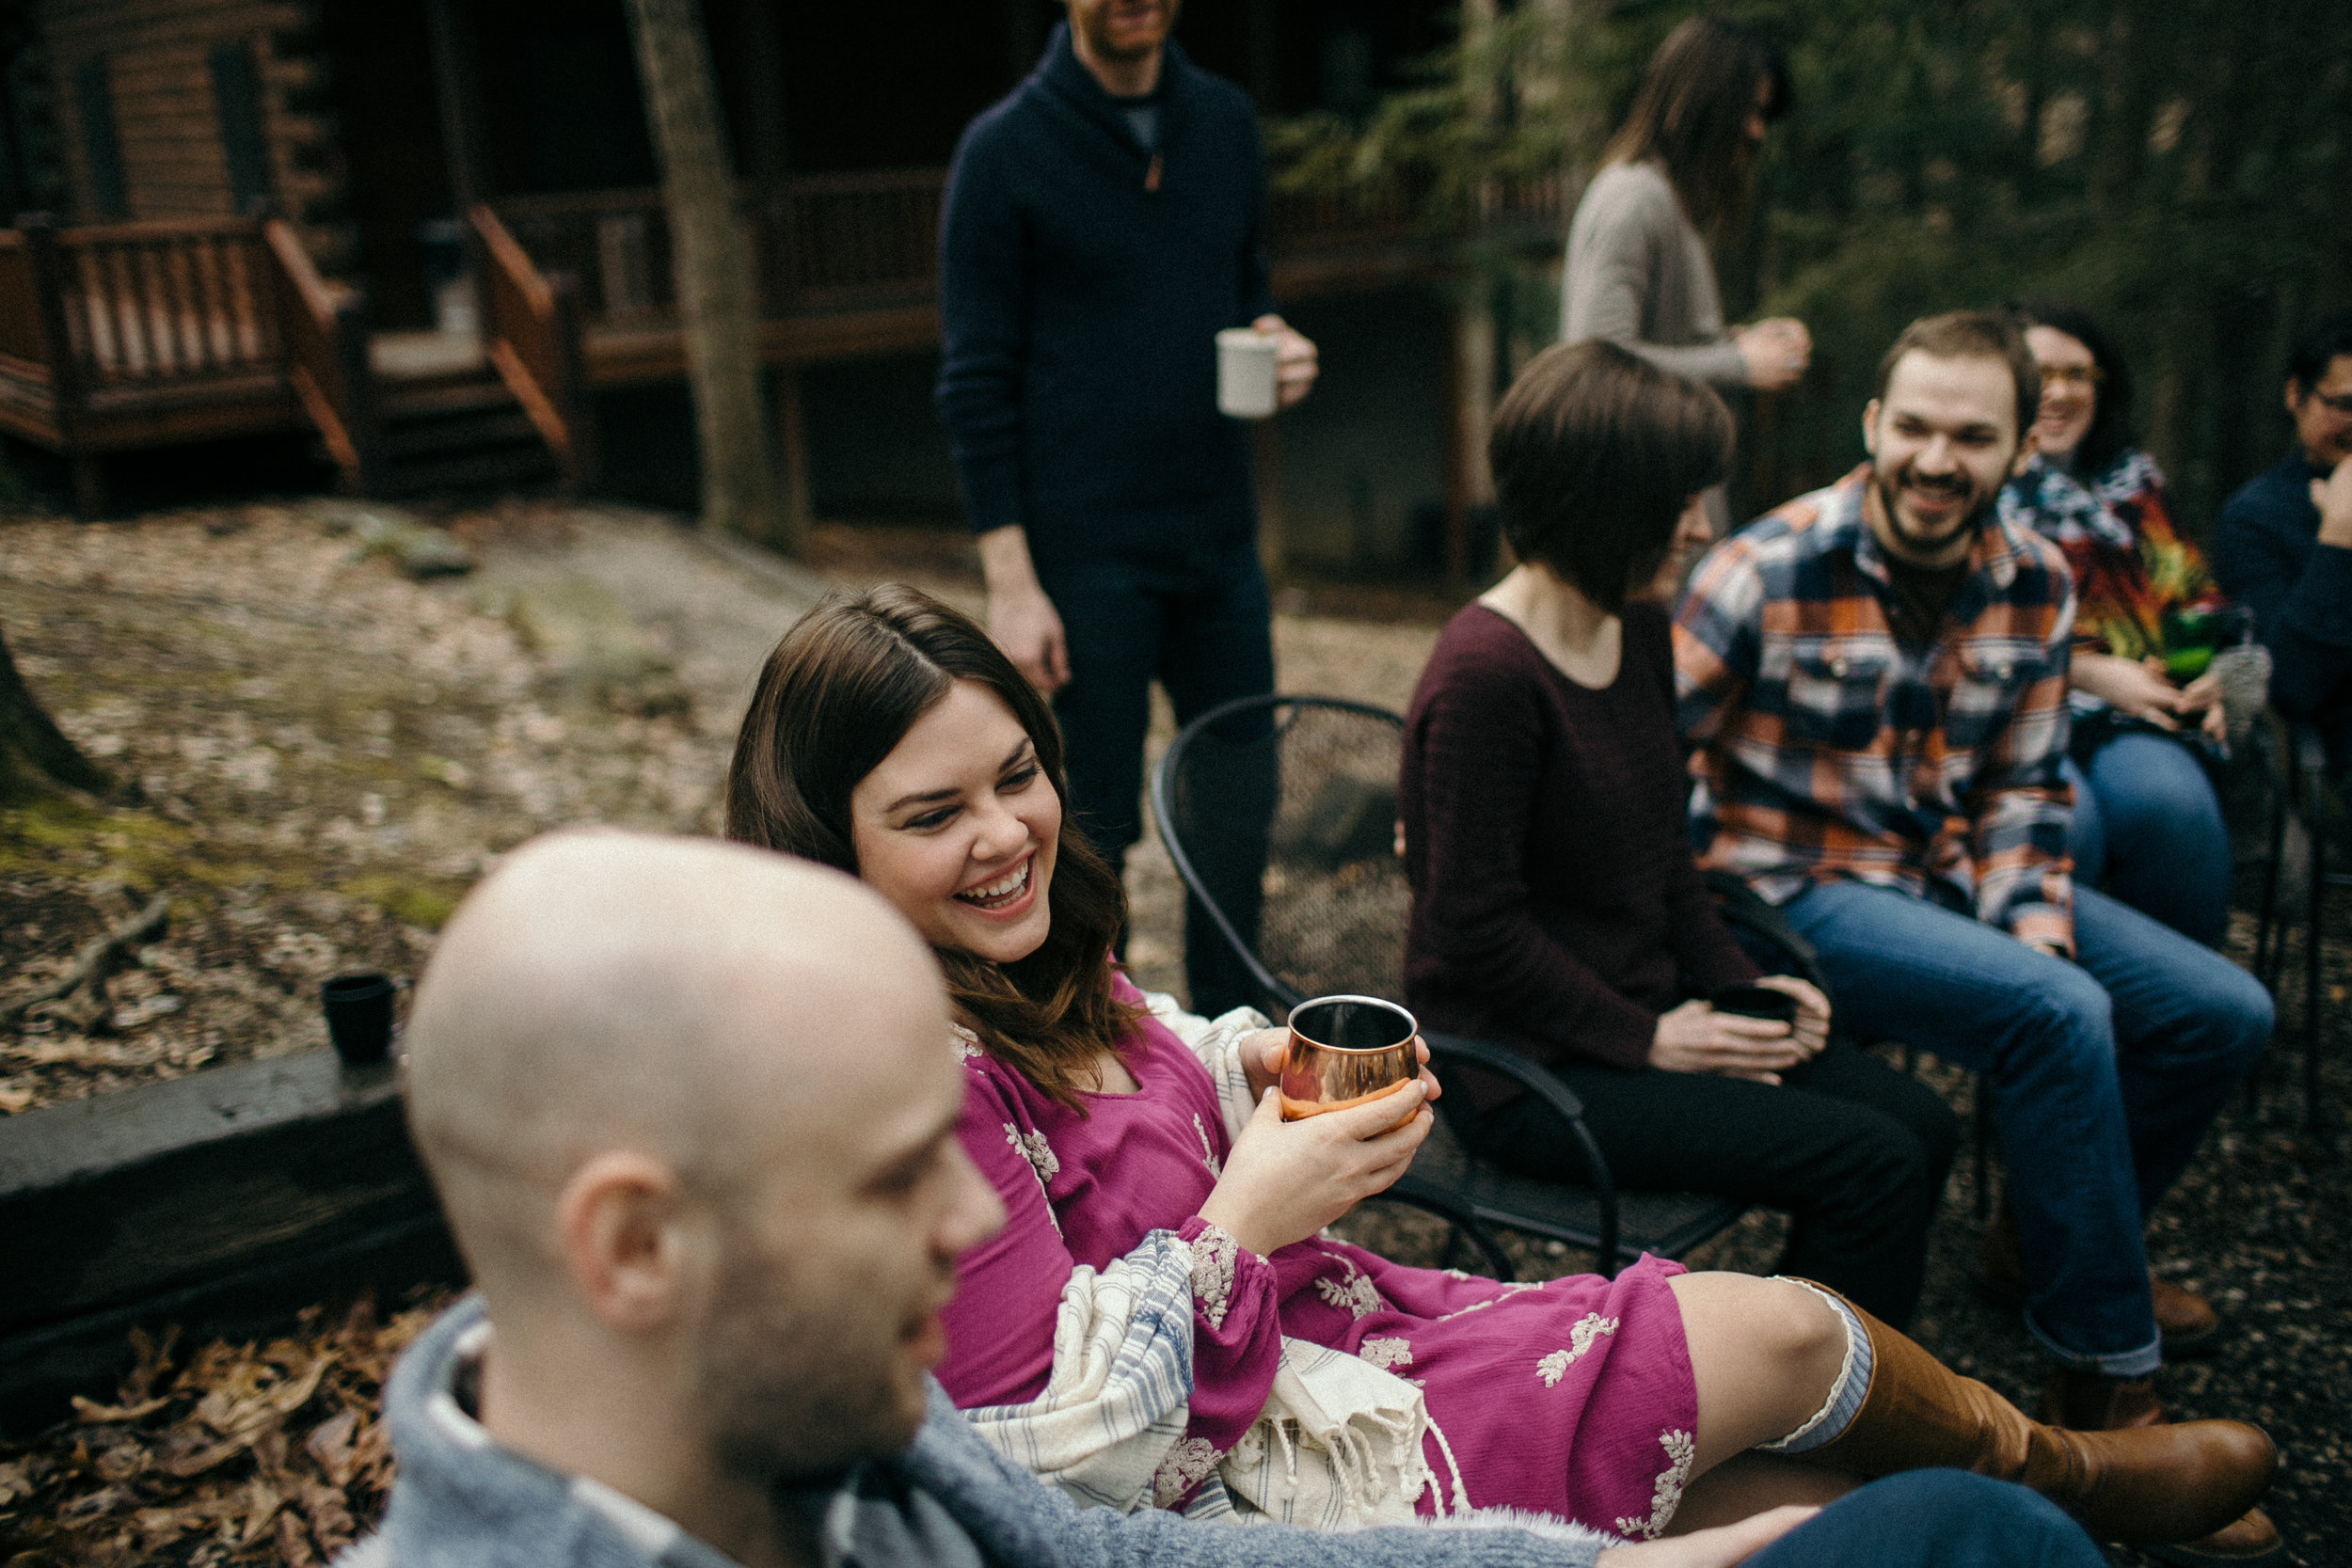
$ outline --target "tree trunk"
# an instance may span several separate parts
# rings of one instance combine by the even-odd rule
[[[101,795],[113,789],[113,780],[86,758],[59,730],[21,678],[4,636],[0,633],[0,804],[11,804],[55,792],[61,786]]]
[[[676,293],[701,451],[703,527],[771,544],[789,554],[801,546],[780,496],[760,383],[758,307],[744,230],[739,225],[715,82],[698,0],[628,0],[652,139],[660,160]]]

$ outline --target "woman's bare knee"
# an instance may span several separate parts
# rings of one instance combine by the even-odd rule
[[[1788,1281],[1719,1273],[1679,1275],[1670,1281],[1681,1311],[1699,1402],[1696,1467],[1703,1472],[1736,1453],[1785,1435],[1808,1420],[1829,1397],[1845,1358],[1844,1322],[1828,1303],[1814,1291]]]

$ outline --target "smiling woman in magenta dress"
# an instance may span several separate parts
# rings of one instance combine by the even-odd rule
[[[1429,1415],[1423,1459],[1438,1487],[1418,1498],[1418,1511],[1502,1506],[1541,1511],[1632,1536],[1652,1534],[1670,1518],[1689,1473],[1697,1406],[1679,1313],[1663,1282],[1681,1266],[1647,1258],[1612,1282],[1582,1275],[1534,1287],[1401,1266],[1344,1243],[1312,1238],[1259,1257],[1225,1251],[1192,1313],[1194,1390],[1180,1460],[1155,1489],[1160,1506],[1181,1505],[1257,1419],[1275,1380],[1284,1335],[1354,1354],[1420,1386]],[[1084,1117],[1042,1094],[1016,1071],[969,1045],[962,1144],[1008,1203],[1007,1229],[963,1258],[955,1299],[945,1315],[951,1350],[939,1376],[960,1407],[1026,1403],[1043,1391],[1053,1365],[1057,1306],[1075,1265],[1104,1270],[1162,1227],[1189,1244],[1205,1229],[1199,1216],[1231,1147],[1216,1086],[1200,1060],[1159,1016],[1140,1021],[1125,1055],[1138,1092],[1087,1095]],[[1123,1000],[1143,998],[1121,979]]]

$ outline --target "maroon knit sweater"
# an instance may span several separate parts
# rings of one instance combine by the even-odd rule
[[[1636,1069],[1645,1064],[1658,1016],[1687,997],[1754,980],[1757,973],[1722,923],[1694,863],[1685,816],[1689,783],[1672,726],[1674,678],[1666,615],[1660,607],[1634,603],[1624,610],[1621,669],[1610,688],[1593,691],[1568,679],[1506,618],[1478,604],[1465,608],[1447,625],[1418,683],[1407,718],[1399,786],[1408,877],[1415,893],[1405,954],[1408,1004],[1426,1026],[1507,1045],[1546,1065],[1586,1061]],[[1488,1109],[1512,1096],[1492,1079],[1474,1096]]]

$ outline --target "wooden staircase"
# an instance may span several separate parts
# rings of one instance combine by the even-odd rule
[[[473,371],[406,380],[379,382],[380,463],[373,491],[387,498],[440,492],[532,488],[560,485],[565,478],[564,467],[528,413],[499,373],[486,365]]]
[[[469,213],[469,243],[482,284],[485,331],[457,361],[388,374],[374,361],[364,296],[321,276],[291,226],[278,219],[202,219],[62,229],[39,217],[0,231],[0,429],[63,454],[72,466],[75,510],[87,517],[106,510],[102,458],[179,442],[306,428],[314,431],[349,493],[375,497],[554,483],[574,494],[596,483],[596,449],[579,312],[570,277],[542,275],[486,206]]]

